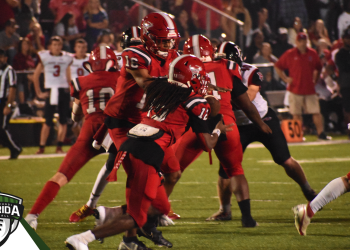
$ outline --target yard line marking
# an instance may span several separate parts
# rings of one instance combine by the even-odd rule
[[[350,157],[335,157],[333,158],[327,158],[303,159],[300,160],[296,159],[299,163],[303,164],[304,163],[317,163],[334,162],[346,162],[350,161]],[[263,163],[267,164],[274,163],[274,161],[272,160],[259,160],[258,163]]]

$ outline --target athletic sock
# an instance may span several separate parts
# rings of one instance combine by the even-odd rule
[[[85,232],[80,234],[80,236],[87,242],[83,242],[86,244],[91,242],[95,240],[96,240],[95,235],[91,232],[93,231],[89,230]]]
[[[57,143],[57,147],[61,148],[63,146],[63,142],[59,141]]]
[[[231,213],[231,204],[227,204],[225,205],[220,205],[220,210],[224,212],[225,213]]]
[[[48,181],[43,188],[35,203],[29,213],[30,214],[34,214],[39,215],[53,200],[56,196],[59,191],[60,187],[58,183],[52,181]]]
[[[123,236],[123,241],[126,243],[137,242],[138,240],[136,236],[131,237],[127,237]]]
[[[40,145],[39,147],[40,149],[44,149],[45,147],[45,145]]]
[[[337,198],[343,194],[347,192],[347,190],[344,183],[342,178],[340,177],[333,180],[324,187],[321,191],[308,205],[313,213],[313,214],[308,211],[308,215],[310,218],[318,211],[324,206],[333,200]]]
[[[89,200],[89,201],[85,204],[91,208],[95,208],[98,201],[104,189],[108,183],[108,182],[106,179],[110,173],[112,171],[107,170],[106,165],[107,164],[104,164],[99,173],[96,180]]]
[[[242,214],[242,218],[251,218],[251,212],[250,203],[250,199],[245,199],[247,200],[243,200],[239,202],[238,203],[238,204]]]

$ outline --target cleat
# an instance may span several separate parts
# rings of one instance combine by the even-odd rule
[[[327,136],[323,131],[319,136],[318,134],[318,140],[326,140],[324,141],[332,140],[332,137],[331,136]]]
[[[152,250],[152,249],[147,247],[143,242],[139,241],[134,241],[129,243],[125,243],[123,238],[123,240],[119,245],[118,250]]]
[[[251,228],[259,226],[259,225],[252,217],[244,218],[242,216],[242,227]]]
[[[169,218],[172,220],[176,220],[181,218],[181,216],[177,214],[171,209],[170,210],[167,216]]]
[[[307,205],[303,204],[293,207],[292,209],[294,213],[295,222],[295,226],[299,234],[303,236],[306,236],[306,232],[307,228],[310,223],[311,220],[307,214]]]
[[[56,154],[64,154],[65,153],[62,149],[62,147],[57,147],[56,150]]]
[[[95,227],[97,227],[103,225],[106,219],[106,208],[104,206],[100,206],[93,210],[94,211],[93,215],[95,218]],[[104,238],[98,238],[97,240],[102,244],[104,242]]]
[[[206,221],[223,221],[232,220],[232,216],[231,212],[227,213],[226,213],[222,210],[220,209],[219,211],[215,213],[211,216],[206,219]]]
[[[162,216],[159,216],[157,223],[158,226],[171,226],[176,224],[169,218],[169,217],[165,215],[160,215]]]
[[[30,227],[34,229],[34,231],[36,231],[38,223],[37,221],[38,215],[34,214],[27,214],[27,216],[25,218],[26,222],[28,223]]]
[[[153,227],[148,229],[142,228],[138,228],[137,231],[137,235],[140,237],[144,237],[152,241],[155,245],[159,246],[163,246],[169,248],[173,247],[172,243],[167,240],[162,236],[162,232],[157,230],[156,227]]]
[[[19,154],[22,152],[22,148],[21,147],[19,151],[15,150],[17,151],[11,151],[10,157],[9,160],[13,160],[18,158]]]
[[[87,217],[94,214],[94,209],[91,208],[86,205],[85,205],[73,213],[71,215],[69,219],[70,222],[80,222],[84,220]]]
[[[66,247],[70,250],[87,250],[89,249],[87,245],[88,243],[79,235],[74,235],[66,239],[65,243]]]
[[[39,148],[39,150],[35,153],[38,154],[44,154],[45,149],[43,148]]]

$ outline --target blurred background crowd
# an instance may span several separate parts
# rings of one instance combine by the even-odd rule
[[[189,0],[144,0],[143,2],[173,15],[182,38],[179,48],[181,50],[184,43],[192,34],[203,34],[209,36],[214,46],[223,41],[232,41],[241,46],[246,63],[257,64],[264,77],[264,83],[261,90],[264,97],[266,91],[285,90],[287,85],[279,76],[275,70],[274,65],[285,51],[296,46],[297,35],[303,31],[307,37],[307,46],[316,50],[322,63],[322,69],[316,87],[319,98],[326,131],[333,131],[344,132],[342,100],[337,82],[338,72],[338,66],[335,61],[335,57],[338,50],[343,47],[343,39],[344,32],[350,24],[350,0],[202,0],[206,3],[243,22],[242,27],[225,17],[214,12],[210,12],[210,22],[207,22],[207,8],[195,1]],[[17,103],[28,105],[27,112],[24,107],[21,113],[30,113],[40,101],[36,96],[32,84],[31,72],[38,62],[36,53],[47,48],[47,43],[52,35],[61,36],[64,42],[64,50],[74,53],[74,43],[76,39],[83,38],[88,42],[88,52],[100,44],[108,45],[117,52],[121,52],[120,41],[120,36],[122,32],[131,26],[140,24],[140,17],[144,16],[151,11],[130,0],[0,0],[0,49],[7,50],[8,62],[16,70],[18,79],[17,98]],[[348,86],[350,91],[350,82]]]

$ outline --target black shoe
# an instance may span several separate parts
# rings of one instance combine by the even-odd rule
[[[152,250],[152,249],[147,247],[143,242],[136,240],[138,241],[134,241],[127,243],[123,239],[121,243],[119,245],[118,250],[131,250],[129,249],[138,250]]]
[[[318,134],[318,139],[321,140],[332,140],[332,137],[331,136],[327,136],[323,131],[319,136]]]
[[[172,243],[167,240],[162,236],[162,232],[157,230],[156,227],[152,227],[154,228],[147,229],[141,228],[137,229],[137,234],[140,238],[142,236],[154,242],[154,244],[160,246],[164,246],[168,248],[170,248],[173,246]]]
[[[10,157],[9,160],[13,160],[18,158],[19,154],[22,152],[22,148],[21,147],[19,151],[15,150],[17,151],[11,151]]]
[[[251,217],[242,217],[242,227],[246,227],[250,228],[258,226],[258,223]]]

